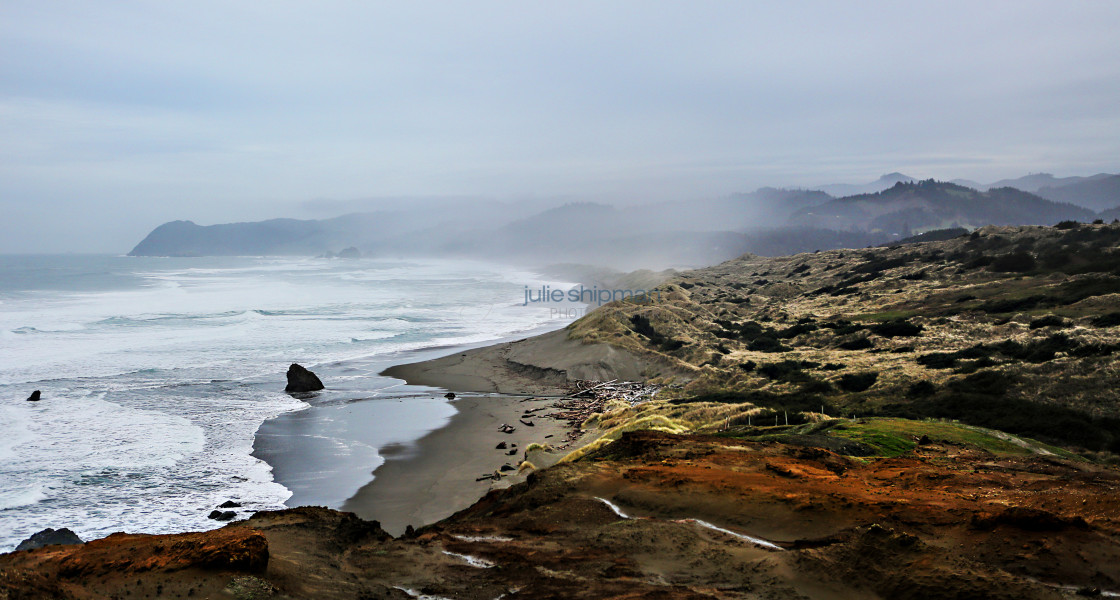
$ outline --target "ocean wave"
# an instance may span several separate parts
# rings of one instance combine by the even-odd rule
[[[29,486],[17,487],[5,489],[0,489],[0,510],[5,510],[24,507],[40,502],[48,498],[43,485],[34,484]]]
[[[309,406],[282,393],[284,371],[293,360],[312,367],[368,358],[403,351],[498,339],[517,331],[528,331],[548,322],[548,315],[505,305],[521,296],[520,278],[495,267],[454,263],[309,263],[296,260],[229,259],[168,261],[168,270],[152,269],[152,262],[143,263],[150,286],[51,292],[13,299],[0,308],[0,333],[7,358],[0,366],[0,397],[19,400],[0,400],[0,489],[11,494],[8,503],[31,502],[0,513],[0,551],[42,528],[63,523],[86,538],[121,530],[154,533],[215,527],[205,514],[226,499],[236,499],[252,511],[281,507],[293,492],[274,481],[271,466],[251,456],[256,430],[268,419]],[[334,384],[369,398],[378,394],[373,375],[368,384],[341,376]],[[368,475],[370,449],[352,447],[354,471]],[[28,404],[22,400],[32,388],[43,388],[44,402]],[[327,392],[321,401],[342,402],[357,396]],[[134,260],[122,258],[122,270],[133,269]]]

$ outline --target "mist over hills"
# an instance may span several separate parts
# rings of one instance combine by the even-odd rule
[[[1040,196],[1058,202],[1067,202],[1076,204],[1100,211],[1115,210],[1120,204],[1120,175],[1102,174],[1087,178],[1083,178],[1079,181],[1068,183],[1058,186],[1048,186],[1040,188],[1036,193]]]
[[[822,191],[834,197],[841,197],[879,192],[888,189],[901,182],[910,183],[918,180],[898,172],[883,175],[876,181],[864,184],[830,184],[819,186],[815,189]]]
[[[804,226],[826,229],[901,232],[907,235],[914,229],[924,230],[961,227],[975,228],[987,225],[1049,225],[1064,220],[1091,220],[1097,215],[1094,211],[1068,203],[1058,203],[1011,187],[993,188],[985,193],[952,183],[929,180],[913,183],[900,182],[885,191],[836,199],[819,206],[802,209],[793,216],[792,221]]]
[[[136,256],[249,255],[327,255],[351,247],[367,257],[456,257],[486,259],[526,265],[580,262],[624,269],[684,267],[712,264],[746,253],[772,256],[843,247],[862,247],[896,241],[923,232],[947,228],[975,228],[987,225],[1051,225],[1064,220],[1086,221],[1120,216],[1120,209],[1096,212],[1120,205],[1120,175],[1058,178],[1042,173],[996,183],[1012,185],[970,187],[951,182],[919,181],[901,173],[890,173],[869,184],[835,184],[812,190],[768,188],[701,201],[680,201],[621,207],[588,201],[547,207],[471,201],[390,208],[320,220],[283,219],[202,226],[189,221],[174,221],[157,227],[129,253]],[[839,198],[826,191],[867,190]],[[1035,194],[1021,187],[1038,188]]]

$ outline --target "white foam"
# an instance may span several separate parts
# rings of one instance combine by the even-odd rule
[[[604,498],[598,497],[596,499],[600,501],[606,505],[618,516],[623,519],[628,519],[632,518],[625,513],[616,505],[612,502]]]
[[[462,541],[475,543],[482,542],[508,542],[513,541],[513,538],[501,536],[470,536],[453,534],[452,537]]]
[[[421,600],[451,600],[449,598],[424,594],[416,590],[399,586],[393,586],[394,588],[402,591],[411,597],[420,599]]]
[[[296,259],[200,259],[199,267],[182,268],[189,259],[161,261],[119,258],[120,271],[141,267],[141,283],[88,291],[27,290],[5,295],[1,313],[0,402],[0,552],[43,527],[69,526],[85,539],[120,530],[159,533],[217,526],[205,516],[214,505],[232,497],[244,500],[247,509],[280,508],[292,492],[274,482],[268,465],[250,456],[255,432],[264,420],[307,406],[278,391],[263,392],[251,382],[275,378],[294,360],[308,366],[441,345],[488,341],[549,323],[548,313],[516,305],[524,285],[539,285],[538,277],[468,261],[375,262]],[[44,390],[42,403],[22,401],[35,388]]]
[[[696,524],[704,528],[719,532],[751,543],[772,550],[784,550],[781,546],[760,538],[736,532],[730,530],[713,524],[703,520],[693,518],[677,519],[675,522]],[[633,518],[621,510],[616,504],[602,497],[596,497],[596,499],[608,506],[616,515],[623,519],[629,519]]]
[[[492,562],[482,558],[469,555],[456,553],[445,550],[444,549],[443,554],[456,558],[465,562],[469,566],[476,568],[492,568],[496,565]]]
[[[11,401],[14,405],[0,405],[0,457],[0,464],[14,459],[19,446],[33,439],[34,435],[30,429],[31,422],[27,414],[36,408],[34,404],[25,401],[15,404],[19,399]]]
[[[773,550],[784,550],[781,546],[760,538],[739,533],[720,527],[702,520],[689,518],[682,521],[694,523],[702,527],[716,531],[737,538],[742,539],[756,545]]]
[[[33,485],[22,486],[5,489],[0,490],[0,510],[23,507],[39,502],[47,498],[44,488],[41,484],[31,484]]]

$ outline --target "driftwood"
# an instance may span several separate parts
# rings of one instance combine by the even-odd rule
[[[638,382],[621,382],[614,380],[603,382],[576,380],[569,387],[573,390],[568,394],[551,405],[556,411],[543,415],[544,417],[567,421],[570,430],[566,435],[563,443],[559,448],[566,448],[582,435],[581,425],[593,415],[604,411],[606,403],[613,400],[622,400],[631,406],[635,406],[651,398],[661,387]]]

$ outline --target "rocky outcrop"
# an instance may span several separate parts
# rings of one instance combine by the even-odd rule
[[[57,529],[47,528],[33,535],[19,544],[16,549],[16,551],[30,550],[50,545],[75,545],[84,543],[74,532],[67,528],[63,528]]]
[[[292,363],[287,372],[287,384],[285,391],[291,393],[303,393],[321,390],[325,388],[322,382],[314,373],[298,364]]]
[[[222,529],[210,532],[157,536],[134,535],[118,533],[84,545],[81,550],[62,557],[57,563],[60,576],[78,580],[90,580],[103,574],[170,572],[190,568],[210,570],[256,573],[264,572],[268,565],[269,555],[268,541],[260,532],[249,529]]]
[[[210,532],[156,536],[116,534],[81,546],[61,546],[0,555],[0,598],[45,600],[105,598],[278,598],[334,600],[417,597],[496,598],[515,590],[525,598],[656,598],[678,600],[745,597],[744,591],[763,590],[769,598],[987,598],[1005,600],[1046,600],[1073,596],[1074,590],[1120,590],[1113,563],[1119,549],[1120,475],[1113,467],[1083,461],[992,452],[937,440],[895,458],[853,459],[826,450],[735,438],[634,431],[582,459],[535,471],[523,483],[491,491],[474,505],[438,523],[418,528],[410,526],[394,541],[377,523],[316,506],[261,513]],[[990,528],[982,528],[978,512],[995,515]]]

